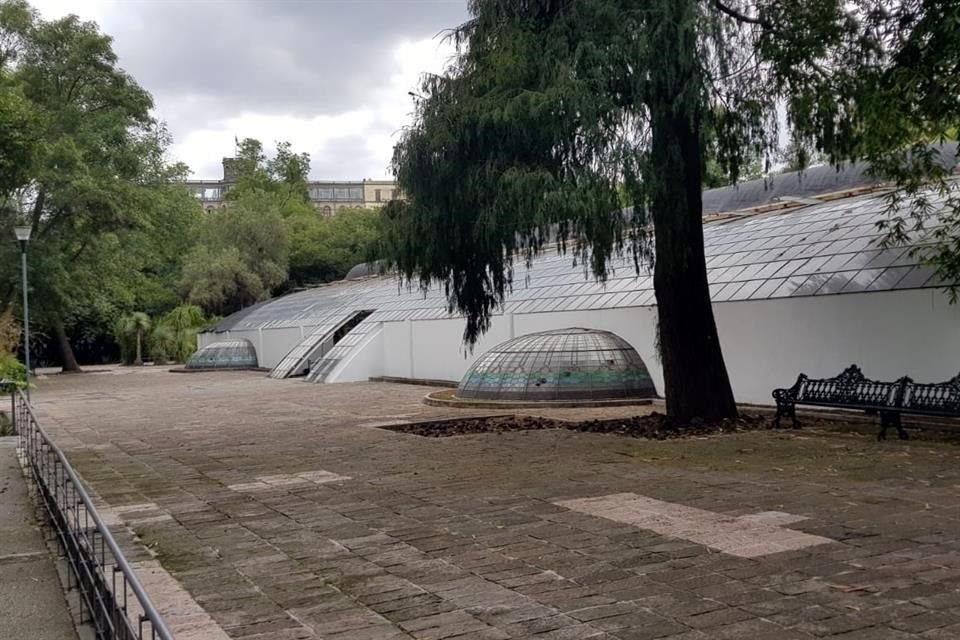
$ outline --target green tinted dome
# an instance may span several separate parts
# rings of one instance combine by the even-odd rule
[[[201,348],[190,357],[185,365],[187,369],[241,369],[256,368],[258,364],[257,354],[253,345],[248,339],[233,339],[214,342]]]
[[[634,348],[619,336],[610,332],[583,328],[568,328],[524,335],[500,344],[481,356],[463,377],[457,391],[457,397],[468,399],[543,401],[619,399],[656,397],[656,391],[645,364]]]

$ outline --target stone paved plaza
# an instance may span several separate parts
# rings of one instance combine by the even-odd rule
[[[567,431],[539,431],[433,439],[381,429],[377,425],[472,413],[420,404],[428,388],[384,383],[313,385],[251,373],[173,374],[147,367],[42,379],[35,398],[43,423],[94,491],[179,638],[377,640],[404,639],[683,640],[842,638],[846,640],[960,639],[960,447],[940,442],[875,442],[871,435],[842,431],[757,432],[680,441],[657,442]],[[550,410],[551,417],[574,419],[636,410]]]

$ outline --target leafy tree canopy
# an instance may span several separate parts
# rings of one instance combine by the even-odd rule
[[[30,263],[34,321],[56,333],[66,368],[76,368],[69,340],[109,334],[118,316],[139,307],[158,307],[176,301],[169,296],[178,271],[170,257],[185,248],[184,239],[199,212],[199,206],[176,181],[186,173],[182,165],[168,165],[163,158],[171,139],[162,125],[151,117],[152,97],[119,67],[109,39],[95,25],[72,16],[45,22],[21,0],[0,0],[0,103],[0,136],[13,152],[0,160],[0,231],[25,222],[33,227]],[[10,243],[1,243],[0,260],[5,277],[0,283],[0,305],[7,309],[18,300],[17,249]]]
[[[180,282],[181,292],[186,300],[212,313],[227,314],[266,298],[288,278],[289,243],[284,221],[275,195],[261,191],[252,191],[231,202],[229,207],[208,212],[197,228],[197,244],[186,257]]]
[[[235,201],[257,191],[273,194],[279,199],[278,204],[284,206],[291,202],[298,203],[309,203],[307,184],[310,167],[310,156],[306,153],[295,153],[290,142],[278,142],[276,153],[273,158],[268,158],[260,141],[252,138],[247,138],[237,144],[236,156],[229,164],[236,177],[236,181],[226,195],[228,201]]]
[[[287,223],[291,240],[290,263],[290,286],[304,286],[343,278],[349,269],[355,265],[373,258],[380,232],[380,211],[368,209],[341,209],[331,216],[320,216],[312,209],[287,217]]]

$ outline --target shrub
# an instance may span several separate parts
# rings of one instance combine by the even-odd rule
[[[19,388],[24,388],[27,383],[27,378],[25,366],[12,353],[0,353],[0,379],[14,382]]]

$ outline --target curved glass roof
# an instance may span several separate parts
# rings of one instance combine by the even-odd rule
[[[257,354],[253,345],[248,339],[233,339],[214,342],[203,347],[190,356],[186,364],[187,369],[237,369],[256,368],[258,364]]]
[[[642,359],[632,346],[620,337],[610,332],[583,328],[568,328],[529,334],[515,338],[494,347],[481,356],[464,375],[456,393],[457,397],[468,399],[547,401],[636,398],[656,397],[656,390]]]
[[[838,167],[831,165],[810,166],[802,171],[786,172],[763,178],[742,182],[736,185],[708,190],[703,193],[703,210],[704,214],[736,211],[768,205],[778,201],[809,198],[821,194],[851,190],[881,184],[883,180],[869,174],[869,163],[859,162]],[[948,142],[932,146],[937,152],[936,161],[945,166],[957,166],[958,142]]]
[[[736,215],[704,224],[704,235],[711,295],[714,302],[853,293],[943,286],[906,247],[885,249],[879,246],[877,222],[886,218],[887,199],[873,194],[765,213]],[[225,318],[214,331],[336,325],[360,310],[373,310],[368,322],[388,322],[449,317],[442,287],[433,287],[426,292],[401,286],[395,276],[381,276],[352,281],[341,281],[266,301]],[[614,260],[606,284],[597,282],[568,256],[550,252],[536,258],[530,268],[517,264],[513,289],[500,313],[528,313],[655,305],[652,277],[647,272],[637,275],[629,258]]]

